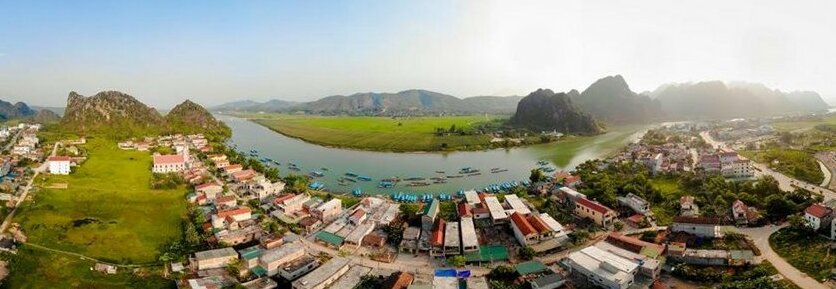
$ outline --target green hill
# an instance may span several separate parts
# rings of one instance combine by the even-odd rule
[[[578,95],[577,91],[573,90],[569,93],[556,93],[548,89],[538,89],[522,99],[518,104],[516,112],[507,124],[512,126],[524,128],[536,131],[550,131],[555,130],[562,133],[581,134],[596,134],[602,132],[603,129],[594,117],[578,108],[572,101]]]

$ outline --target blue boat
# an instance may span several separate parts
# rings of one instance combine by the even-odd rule
[[[320,190],[324,188],[324,184],[318,182],[314,182],[310,184],[309,183],[309,188],[315,190]]]
[[[355,177],[355,179],[358,175],[352,172],[349,172],[345,173],[345,175],[351,177]]]
[[[310,174],[311,176],[316,177],[323,177],[324,175],[325,174],[320,171],[311,171]]]
[[[355,188],[352,192],[353,195],[356,196],[361,196],[363,194],[361,189],[359,188]]]
[[[357,179],[361,181],[365,181],[367,182],[373,180],[369,177],[365,176],[357,176]]]

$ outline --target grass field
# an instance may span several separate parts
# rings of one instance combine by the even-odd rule
[[[102,273],[90,270],[94,263],[66,255],[54,254],[34,248],[24,246],[19,248],[18,255],[9,257],[14,260],[9,263],[13,273],[4,282],[0,288],[30,289],[51,288],[107,289],[126,288],[158,289],[173,288],[175,282],[161,278],[157,273],[161,269],[157,268],[149,271],[145,277],[139,277],[126,270],[119,271],[114,275],[106,275]]]
[[[818,163],[813,155],[805,151],[789,149],[766,149],[768,150],[748,151],[739,151],[742,155],[757,162],[767,164],[770,168],[787,175],[808,182],[815,184],[821,183],[824,179],[824,175]]]
[[[330,146],[382,151],[425,151],[478,149],[487,148],[490,144],[490,137],[485,135],[459,135],[439,136],[435,134],[437,128],[447,129],[454,125],[458,128],[466,130],[471,128],[473,124],[490,120],[494,117],[478,116],[413,117],[405,118],[376,117],[342,116],[303,116],[272,114],[248,115],[253,121],[280,133],[314,143]]]
[[[775,252],[789,263],[799,270],[818,280],[822,280],[830,277],[830,270],[836,266],[836,254],[829,251],[831,242],[818,234],[800,233],[784,228],[769,237],[769,241],[772,248]]]
[[[56,249],[73,252],[104,260],[120,263],[151,263],[156,261],[159,247],[170,241],[181,238],[180,220],[186,215],[185,188],[170,190],[150,190],[149,185],[151,176],[150,167],[151,156],[146,152],[126,151],[118,150],[114,142],[97,139],[88,139],[87,150],[90,158],[69,176],[58,176],[44,175],[38,177],[36,184],[39,189],[33,193],[34,201],[24,205],[15,217],[15,221],[21,224],[29,238],[28,242]],[[53,183],[68,183],[68,189],[46,189]]]
[[[778,131],[794,131],[807,130],[811,129],[817,125],[822,124],[829,124],[836,125],[836,115],[833,115],[825,117],[820,121],[809,121],[787,122],[777,122],[772,124],[773,128],[774,128]]]

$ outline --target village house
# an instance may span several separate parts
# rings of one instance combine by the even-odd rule
[[[286,264],[279,269],[279,275],[285,279],[291,281],[295,280],[300,277],[316,269],[320,262],[315,258],[311,256],[304,256],[294,260]]]
[[[351,261],[349,259],[342,257],[334,257],[320,267],[292,283],[292,289],[324,289],[341,277],[349,270]]]
[[[521,246],[527,246],[536,242],[538,236],[537,234],[538,232],[522,214],[515,212],[510,215],[511,222],[511,226],[515,236]]]
[[[153,166],[152,171],[155,173],[170,173],[181,172],[186,170],[186,163],[184,155],[154,155],[153,160]]]
[[[70,166],[71,161],[70,157],[66,156],[52,156],[47,159],[49,171],[50,174],[67,175],[70,173]]]
[[[473,252],[479,252],[479,245],[478,238],[473,220],[471,217],[463,217],[460,219],[461,241],[461,245],[463,254],[467,254]]]
[[[811,205],[804,210],[804,218],[808,226],[815,231],[817,231],[822,228],[822,224],[830,224],[832,219],[833,209],[821,204],[816,203]]]
[[[622,197],[617,197],[617,200],[620,205],[627,207],[639,214],[645,215],[650,213],[650,207],[648,202],[642,198],[629,192],[626,196]]]
[[[433,199],[429,204],[425,204],[423,213],[421,217],[422,229],[427,232],[432,229],[436,221],[436,217],[439,211],[439,202],[437,199]]]
[[[615,217],[615,212],[611,209],[597,202],[589,200],[585,198],[581,198],[576,200],[575,214],[581,218],[586,218],[592,220],[597,225],[607,228],[611,226]]]
[[[310,214],[325,223],[331,221],[335,218],[341,213],[342,209],[342,203],[340,199],[335,198],[323,203],[316,207],[310,210]]]
[[[303,204],[309,200],[310,200],[310,195],[302,193],[304,194],[294,195],[290,194],[288,198],[281,198],[281,201],[277,202],[274,201],[278,209],[285,214],[293,214],[302,210],[303,208]],[[276,199],[279,200],[279,198]]]
[[[691,217],[679,216],[674,218],[672,225],[668,228],[673,232],[683,232],[701,237],[717,238],[723,236],[723,231],[720,225],[721,223],[721,219],[712,217]]]
[[[238,259],[238,254],[233,248],[224,248],[204,251],[196,252],[195,255],[195,263],[197,267],[196,270],[203,270],[219,268],[223,268],[227,265],[233,261]]]
[[[209,182],[211,183],[207,183],[195,186],[195,190],[198,194],[202,194],[209,200],[214,200],[217,196],[223,192],[223,188],[221,185],[214,182]]]
[[[429,241],[430,249],[429,255],[433,257],[439,257],[444,256],[445,251],[444,248],[444,241],[446,229],[446,223],[444,219],[438,218],[436,224],[431,233],[431,236]]]
[[[571,270],[571,274],[580,280],[584,280],[590,284],[604,288],[611,289],[624,289],[628,288],[633,284],[635,274],[639,271],[639,266],[632,261],[610,252],[605,251],[595,246],[591,246],[570,254],[567,259]]]
[[[305,255],[305,247],[298,243],[293,243],[289,244],[286,244],[277,248],[264,251],[259,259],[259,266],[266,270],[269,276],[273,276],[279,273],[281,266]]]
[[[402,238],[400,245],[400,250],[403,252],[415,253],[418,249],[418,241],[421,233],[421,229],[417,227],[410,226],[405,229]]]
[[[695,198],[692,196],[687,195],[680,197],[680,215],[687,217],[695,217],[699,216],[699,207],[695,202]]]

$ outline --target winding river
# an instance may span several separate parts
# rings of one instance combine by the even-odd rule
[[[262,126],[244,119],[227,116],[217,116],[231,127],[233,133],[231,141],[241,151],[257,150],[260,156],[280,162],[280,172],[284,175],[289,173],[307,174],[313,171],[322,171],[324,176],[313,180],[325,185],[325,190],[336,192],[350,192],[355,188],[361,188],[364,193],[379,194],[398,192],[421,193],[454,193],[461,189],[479,189],[491,184],[527,179],[531,169],[537,167],[540,160],[547,161],[552,168],[568,170],[587,160],[612,154],[628,142],[637,140],[647,127],[643,126],[627,126],[611,128],[606,134],[590,137],[580,137],[554,143],[515,148],[480,151],[436,153],[401,153],[364,151],[325,147],[309,143],[274,132]],[[431,185],[418,187],[408,187],[404,181],[391,188],[383,189],[377,187],[380,180],[394,176],[403,178],[418,177],[426,178]],[[430,178],[448,175],[459,175],[459,171],[466,167],[481,171],[479,175],[450,178],[444,184],[433,184]],[[370,177],[372,181],[340,184],[338,180],[348,172]],[[289,170],[289,163],[295,163],[301,171]],[[502,172],[492,173],[492,168],[499,168]],[[443,170],[444,174],[436,173]]]

